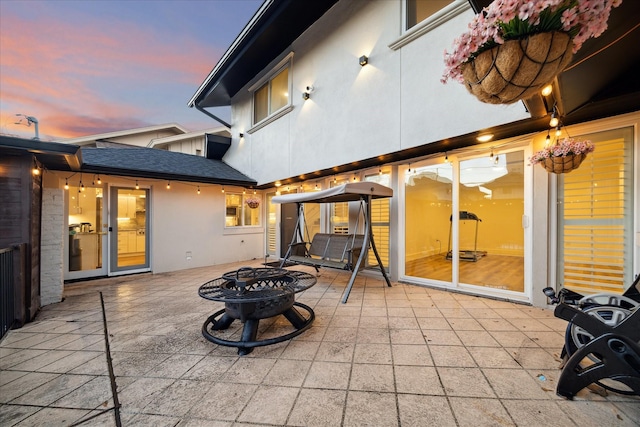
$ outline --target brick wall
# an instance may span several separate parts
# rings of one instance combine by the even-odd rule
[[[41,263],[41,268],[40,272],[41,276],[41,305],[43,306],[61,301],[63,294],[63,282],[64,238],[66,237],[64,233],[64,190],[55,188],[43,188],[42,195]]]

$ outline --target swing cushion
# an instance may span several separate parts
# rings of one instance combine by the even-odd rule
[[[318,233],[314,235],[305,255],[300,255],[299,247],[308,243],[298,243],[293,246],[289,260],[298,263],[307,265],[328,267],[340,269],[353,270],[362,249],[364,239],[364,235],[338,234]],[[364,268],[364,262],[360,265],[360,269]]]

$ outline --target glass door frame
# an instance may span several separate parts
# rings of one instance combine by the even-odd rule
[[[399,176],[398,193],[402,214],[398,216],[399,230],[398,236],[399,268],[399,279],[404,281],[447,289],[454,289],[473,294],[503,298],[518,301],[528,302],[532,301],[533,232],[532,228],[533,200],[533,167],[527,164],[527,159],[532,155],[531,138],[524,141],[510,143],[504,142],[471,147],[466,151],[456,154],[444,153],[440,156],[399,166],[398,171]],[[405,179],[409,170],[417,167],[432,166],[444,162],[446,156],[452,165],[453,173],[451,212],[460,212],[460,162],[471,159],[489,157],[492,146],[496,155],[517,151],[523,151],[524,157],[524,214],[522,219],[524,238],[524,288],[522,292],[497,289],[470,284],[460,283],[459,276],[460,262],[459,257],[453,257],[451,282],[439,281],[413,276],[407,276],[406,271],[406,244],[405,237],[407,232],[404,212],[406,207]],[[459,219],[456,215],[452,215],[451,247],[452,253],[459,253]]]
[[[137,189],[134,187],[118,185],[109,186],[109,259],[109,276],[151,271],[150,264],[150,204],[151,188],[141,186]],[[146,194],[146,202],[145,213],[146,217],[144,230],[145,252],[145,263],[139,264],[128,266],[118,266],[118,236],[119,232],[118,227],[118,190],[144,191]]]
[[[107,276],[109,266],[108,262],[109,258],[108,249],[108,192],[106,183],[101,185],[91,185],[90,188],[102,189],[102,206],[101,211],[102,224],[95,224],[95,230],[101,237],[101,267],[97,269],[70,271],[70,244],[69,239],[65,237],[64,248],[64,267],[63,272],[65,281],[70,280],[77,280],[98,277]],[[71,191],[76,191],[75,186],[70,185],[70,189],[65,191],[64,215],[65,221],[65,230],[69,230],[69,219],[70,211]]]

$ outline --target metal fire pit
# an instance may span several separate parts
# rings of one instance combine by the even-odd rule
[[[226,346],[237,347],[239,356],[248,354],[256,347],[274,344],[293,338],[309,328],[315,317],[313,310],[304,304],[295,302],[295,294],[311,287],[317,282],[313,275],[304,272],[275,268],[256,268],[244,267],[235,271],[227,272],[220,277],[204,284],[199,288],[199,295],[206,299],[225,303],[225,308],[211,315],[204,323],[202,329],[203,336],[209,341]],[[295,328],[294,332],[262,340],[257,340],[259,320],[276,316],[282,314]],[[240,320],[244,325],[240,340],[232,342],[215,335],[215,331],[227,330],[235,320]],[[308,312],[306,317],[299,312],[296,307]]]

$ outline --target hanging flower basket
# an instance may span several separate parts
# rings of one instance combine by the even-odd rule
[[[531,164],[541,164],[544,169],[551,173],[559,174],[571,172],[572,170],[577,169],[589,153],[593,152],[595,147],[592,142],[587,140],[581,141],[577,141],[571,138],[567,138],[537,152],[529,159]]]
[[[445,51],[445,71],[441,80],[444,84],[450,79],[464,84],[466,88],[482,102],[496,104],[510,104],[530,97],[552,81],[569,63],[572,57],[587,39],[599,37],[606,29],[611,9],[620,5],[622,0],[504,0],[495,0],[476,15],[469,25],[469,30],[454,40],[454,50],[450,53]]]
[[[249,208],[254,209],[258,208],[260,204],[260,199],[257,197],[249,197],[245,199],[245,203],[247,204]]]
[[[481,53],[473,60],[466,63],[462,66],[465,88],[482,102],[494,104],[510,104],[530,97],[538,92],[561,72],[571,60],[573,47],[570,36],[566,33],[560,32],[546,32],[533,35],[524,39],[507,41],[503,44]]]
[[[563,157],[553,157],[545,159],[541,164],[547,172],[558,174],[567,173],[573,170],[578,168],[582,162],[586,158],[586,154],[581,154],[575,155],[571,154]]]

